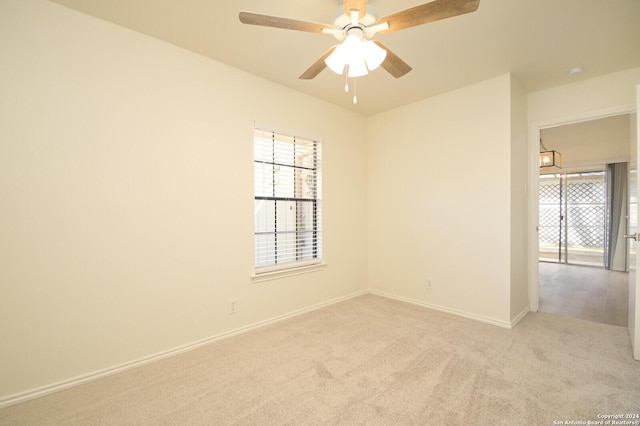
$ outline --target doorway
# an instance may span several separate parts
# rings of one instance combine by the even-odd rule
[[[627,327],[628,323],[628,274],[626,270],[626,243],[623,237],[627,227],[627,210],[628,202],[625,197],[623,211],[617,210],[614,214],[611,200],[613,173],[626,173],[626,163],[629,157],[629,115],[614,116],[579,122],[548,128],[539,128],[540,136],[546,146],[562,153],[565,165],[562,169],[538,174],[538,273],[537,299],[539,311]],[[624,164],[620,169],[614,164]],[[612,131],[612,126],[621,129]]]

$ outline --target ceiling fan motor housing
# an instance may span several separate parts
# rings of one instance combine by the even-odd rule
[[[337,30],[333,34],[338,40],[343,41],[346,37],[351,29],[356,28],[360,28],[366,38],[370,38],[374,34],[369,34],[363,29],[369,26],[374,25],[377,20],[377,12],[374,7],[368,5],[366,15],[359,17],[358,25],[354,25],[350,16],[346,15],[343,7],[339,7],[334,15],[333,27]]]

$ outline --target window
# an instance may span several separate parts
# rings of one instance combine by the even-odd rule
[[[285,135],[270,131],[255,129],[254,134],[254,206],[255,228],[255,259],[256,273],[293,268],[320,263],[322,255],[321,228],[321,147],[318,141]]]

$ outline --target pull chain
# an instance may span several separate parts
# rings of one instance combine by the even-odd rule
[[[354,88],[354,92],[353,101],[354,104],[357,104],[357,88],[356,79],[354,78],[353,84]]]

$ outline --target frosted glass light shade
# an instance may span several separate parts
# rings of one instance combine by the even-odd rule
[[[349,63],[348,72],[348,77],[360,77],[368,74],[367,66],[362,58],[358,60],[353,61]]]
[[[372,40],[363,41],[362,50],[367,66],[370,71],[374,70],[380,66],[384,61],[386,59],[387,51],[376,44]]]
[[[343,53],[347,59],[347,63],[350,59],[362,56],[362,36],[357,33],[355,34],[349,34],[346,38],[341,45],[343,48]]]
[[[340,75],[342,75],[344,71],[347,61],[346,55],[344,53],[344,49],[343,45],[339,45],[324,61],[325,63],[331,70]]]
[[[370,40],[363,40],[361,33],[349,34],[346,39],[325,59],[325,63],[331,70],[340,75],[344,73],[345,66],[348,66],[348,77],[359,77],[368,74],[368,70],[373,70],[379,67],[384,61],[388,52]]]

